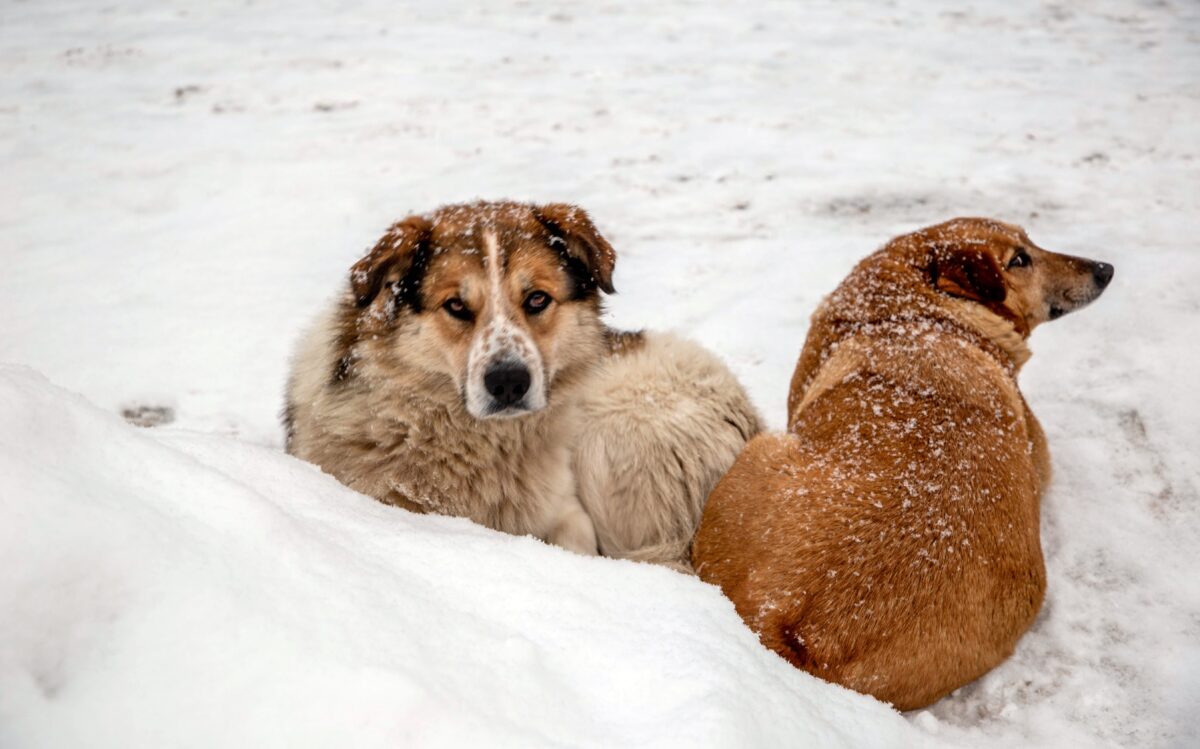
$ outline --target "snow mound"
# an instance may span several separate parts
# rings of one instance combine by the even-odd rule
[[[577,556],[528,538],[509,537],[457,519],[421,516],[378,504],[289,456],[224,437],[133,428],[23,367],[0,366],[0,611],[0,746],[459,746],[737,746],[904,747],[930,744],[931,737],[883,704],[799,673],[760,646],[716,589],[663,568]]]

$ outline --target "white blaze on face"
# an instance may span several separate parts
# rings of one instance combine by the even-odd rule
[[[517,321],[523,311],[509,303],[503,290],[504,271],[495,233],[490,230],[483,232],[484,255],[483,260],[487,274],[487,299],[485,308],[478,317],[480,324],[475,334],[467,359],[466,406],[469,413],[477,418],[501,416],[514,416],[544,408],[547,403],[546,378],[540,352],[529,334]],[[529,371],[530,381],[528,390],[521,400],[507,407],[501,406],[488,391],[484,380],[488,372],[498,367],[522,367]]]

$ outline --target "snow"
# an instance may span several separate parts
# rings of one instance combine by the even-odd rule
[[[8,488],[0,558],[0,745],[9,746],[533,746],[700,746],[777,745],[783,741],[826,747],[909,747],[920,734],[884,704],[797,673],[758,644],[717,589],[663,568],[610,560],[602,564],[528,538],[502,535],[460,519],[418,516],[383,506],[286,455],[225,436],[163,430],[140,432],[26,369],[0,367],[0,466]]]
[[[0,376],[0,745],[292,744],[567,745],[1188,746],[1200,743],[1200,403],[1194,384],[1200,333],[1198,8],[1181,2],[1005,3],[974,9],[958,3],[653,4],[399,3],[348,0],[302,4],[9,2],[0,12],[0,361],[30,366],[76,397],[19,368]],[[1047,431],[1056,473],[1043,510],[1049,589],[1045,610],[1008,663],[930,709],[905,716],[794,671],[759,649],[715,590],[664,570],[580,557],[448,519],[416,517],[369,502],[281,453],[277,415],[292,341],[360,256],[396,219],[474,197],[578,202],[618,250],[611,322],[681,331],[724,355],[774,427],[783,427],[787,384],[813,308],[860,258],[895,234],[958,215],[988,215],[1022,224],[1041,246],[1113,262],[1117,278],[1096,305],[1036,330],[1021,386]],[[170,408],[175,423],[147,431],[121,423],[117,412]]]

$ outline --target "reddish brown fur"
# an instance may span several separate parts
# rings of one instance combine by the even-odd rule
[[[693,548],[693,562],[701,578],[719,585],[765,644],[802,669],[908,709],[924,706],[988,671],[1008,655],[1038,613],[1046,583],[1038,529],[1040,494],[1049,476],[1049,458],[1042,430],[1018,390],[1015,375],[1028,356],[1024,338],[1040,321],[1090,302],[1108,280],[1095,281],[1097,263],[1041,251],[1016,227],[982,219],[959,219],[896,239],[860,263],[816,312],[792,381],[787,434],[754,438],[710,497]],[[1033,257],[1028,269],[1008,265],[1020,250]]]

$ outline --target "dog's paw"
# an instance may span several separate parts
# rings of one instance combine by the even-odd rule
[[[579,510],[568,515],[556,526],[547,539],[550,543],[583,555],[595,556],[599,555],[597,538],[592,521],[583,511]]]

